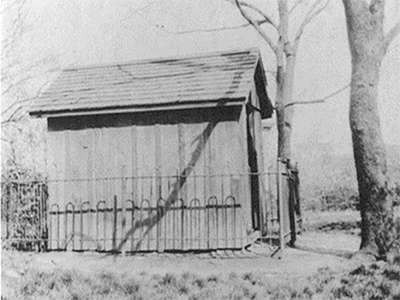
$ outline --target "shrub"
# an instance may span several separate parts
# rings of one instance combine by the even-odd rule
[[[24,182],[8,180],[9,181],[2,181],[1,188],[1,211],[2,225],[5,230],[2,230],[2,237],[7,242],[2,244],[13,249],[22,250],[38,250],[44,247],[44,240],[46,236],[45,226],[41,226],[45,223],[44,217],[46,212],[47,190],[46,184],[39,181],[32,181]]]
[[[358,197],[358,192],[356,176],[356,171],[352,153],[340,154],[336,154],[329,149],[317,149],[310,160],[310,154],[307,147],[303,149],[297,149],[296,158],[299,163],[300,186],[303,210],[334,210],[357,209]],[[398,147],[387,147],[387,175],[391,182],[395,205],[400,205],[400,152]]]

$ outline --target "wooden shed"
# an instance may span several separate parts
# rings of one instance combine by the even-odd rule
[[[243,247],[248,241],[249,236],[262,225],[266,199],[263,181],[259,175],[264,172],[261,120],[272,117],[273,109],[266,91],[266,80],[259,51],[252,49],[244,51],[223,52],[162,59],[156,59],[65,69],[29,111],[31,116],[47,118],[48,126],[49,216],[49,249],[116,251],[148,251],[230,249]]]

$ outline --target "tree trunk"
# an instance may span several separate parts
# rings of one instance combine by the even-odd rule
[[[278,157],[282,159],[290,159],[291,155],[291,144],[292,126],[291,126],[293,115],[293,107],[286,107],[287,104],[292,102],[292,98],[294,77],[294,61],[289,63],[287,59],[286,72],[283,74],[279,74],[281,73],[278,69],[277,76],[277,82],[276,105],[277,120],[278,136]]]
[[[276,55],[277,61],[277,69],[276,82],[277,86],[276,99],[277,129],[278,129],[278,158],[285,159],[290,159],[291,155],[291,139],[292,129],[291,125],[293,114],[293,107],[286,108],[286,105],[292,102],[293,87],[294,81],[295,59],[295,54],[291,44],[288,39],[289,19],[288,4],[286,0],[280,0],[278,3],[278,7],[280,19],[279,29],[278,29],[280,37],[278,43]]]
[[[285,74],[283,74],[283,71],[278,68],[277,77],[276,107],[277,122],[278,138],[278,158],[285,159],[289,158],[291,153],[290,144],[290,127],[286,127],[285,123],[285,109],[284,92],[284,88]]]
[[[353,149],[357,175],[361,216],[361,244],[360,249],[362,253],[371,254],[378,258],[384,254],[380,248],[378,239],[386,218],[393,216],[393,208],[388,186],[386,159],[386,153],[381,133],[378,109],[378,88],[380,67],[385,53],[383,27],[383,3],[379,1],[373,1],[369,4],[363,0],[343,0],[346,17],[348,36],[352,60],[351,88],[350,93],[350,112],[349,117],[352,136]]]

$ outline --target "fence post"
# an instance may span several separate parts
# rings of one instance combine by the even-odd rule
[[[126,209],[125,205],[126,199],[126,167],[125,164],[122,168],[122,175],[123,173],[122,179],[121,194],[122,194],[121,198],[122,204],[122,226],[121,233],[122,237],[121,239],[122,255],[125,256],[126,254],[126,249],[125,244],[127,240],[125,236],[126,232]]]
[[[10,202],[12,192],[12,188],[10,183],[8,183],[4,185],[6,185],[6,188],[8,199],[5,200],[6,204],[6,239],[8,240],[10,236],[10,215]]]
[[[277,167],[277,196],[278,200],[279,216],[279,233],[280,247],[282,251],[285,247],[284,230],[283,225],[284,227],[284,218],[283,203],[283,199],[281,181],[281,173],[280,166],[281,160],[282,159],[278,158]]]
[[[295,209],[295,181],[293,172],[293,168],[292,168],[289,160],[288,159],[286,166],[287,179],[288,183],[289,191],[289,207],[289,211],[290,233],[290,245],[293,246],[296,240],[296,230]]]
[[[113,217],[113,231],[112,246],[113,252],[116,252],[117,250],[116,242],[117,234],[117,197],[118,196],[114,195],[114,199],[113,212],[114,216]]]
[[[300,191],[300,187],[299,170],[297,162],[296,162],[295,166],[295,170],[293,171],[294,175],[294,189],[295,195],[294,193],[295,199],[295,207],[296,219],[296,223],[298,223],[299,232],[301,232],[303,228],[302,220],[301,205]]]

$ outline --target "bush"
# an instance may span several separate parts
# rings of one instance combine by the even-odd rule
[[[9,247],[13,249],[24,250],[38,250],[44,247],[44,243],[43,239],[46,237],[45,226],[46,219],[44,217],[46,214],[47,190],[47,185],[42,181],[37,179],[41,178],[39,174],[32,175],[32,174],[21,173],[15,173],[3,174],[1,185],[1,209],[2,231],[3,247]],[[24,182],[24,178],[30,179]],[[32,182],[30,178],[36,178]]]
[[[310,149],[310,144],[301,144],[294,147],[294,160],[298,161],[299,166],[300,184],[300,189],[302,201],[302,206],[304,210],[331,210],[356,209],[358,200],[358,192],[354,159],[351,152],[339,154],[329,145],[316,144],[314,149]],[[400,205],[400,152],[398,146],[389,146],[387,149],[387,174],[393,186],[392,190],[394,195],[395,205]]]

